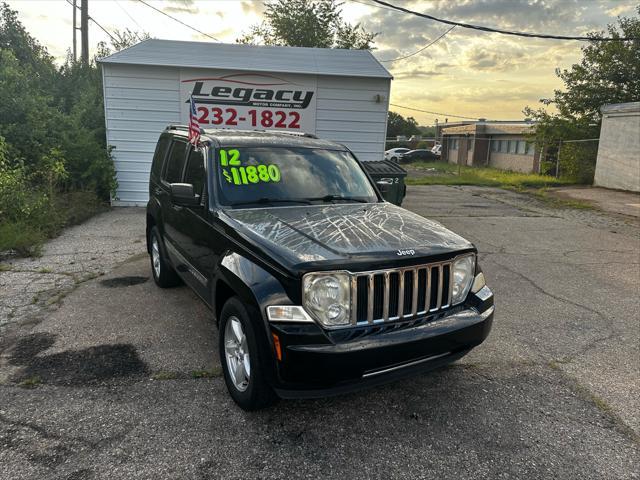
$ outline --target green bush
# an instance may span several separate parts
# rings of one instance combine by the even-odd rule
[[[47,237],[40,229],[34,227],[26,222],[21,221],[19,222],[10,222],[0,223],[0,253],[12,250],[23,256],[35,256],[39,254],[41,246]]]

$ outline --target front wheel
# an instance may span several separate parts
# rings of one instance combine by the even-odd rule
[[[275,402],[277,398],[265,378],[264,369],[259,360],[260,345],[247,310],[244,305],[236,296],[226,302],[221,313],[219,333],[219,350],[226,386],[233,400],[243,409],[249,411],[260,409],[270,405]]]

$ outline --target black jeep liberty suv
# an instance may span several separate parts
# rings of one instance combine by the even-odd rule
[[[154,280],[163,289],[184,280],[212,310],[219,327],[219,354],[228,391],[239,406],[247,411],[263,407],[277,399],[325,396],[361,388],[445,365],[462,357],[489,335],[494,311],[493,296],[478,265],[475,246],[435,222],[384,201],[378,189],[360,163],[346,147],[310,135],[259,131],[205,130],[197,148],[188,143],[186,126],[169,126],[160,136],[152,163],[147,212],[147,243]]]

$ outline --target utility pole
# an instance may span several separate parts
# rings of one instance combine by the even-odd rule
[[[88,0],[81,0],[81,60],[84,65],[89,65],[88,36]]]
[[[73,10],[73,58],[74,64],[77,60],[77,0],[73,0],[73,6],[72,4]]]

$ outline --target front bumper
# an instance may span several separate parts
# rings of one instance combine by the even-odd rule
[[[475,298],[463,306],[433,318],[420,319],[415,326],[397,326],[389,325],[369,327],[368,332],[351,332],[352,338],[342,339],[328,335],[315,325],[307,324],[272,324],[272,331],[278,335],[282,351],[282,361],[277,362],[277,380],[274,388],[281,398],[308,398],[329,396],[380,384],[410,375],[440,367],[458,359],[485,340],[491,329],[494,311],[493,295],[486,286],[478,294],[469,296]]]

